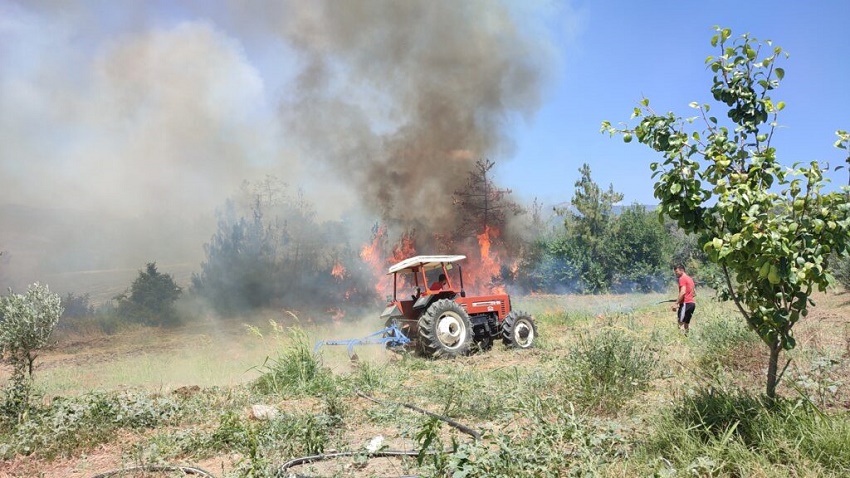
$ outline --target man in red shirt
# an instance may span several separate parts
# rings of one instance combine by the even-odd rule
[[[688,335],[689,326],[695,307],[695,287],[692,278],[685,273],[685,267],[681,264],[677,264],[674,268],[674,272],[678,279],[678,286],[679,290],[677,304],[673,306],[671,310],[677,311],[678,322],[679,328],[683,331],[684,335]]]
[[[447,279],[445,274],[440,274],[437,281],[432,283],[429,288],[432,291],[437,291],[444,290],[447,286]]]

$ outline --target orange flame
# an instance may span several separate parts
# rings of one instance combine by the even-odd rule
[[[346,269],[345,268],[341,263],[337,262],[332,269],[331,274],[333,276],[340,280],[344,278],[346,273]]]
[[[399,238],[399,242],[393,246],[390,255],[385,255],[383,247],[386,241],[387,231],[385,225],[373,229],[373,237],[370,243],[361,247],[360,257],[366,265],[370,268],[375,279],[375,290],[381,298],[391,294],[393,285],[392,276],[387,275],[387,267],[417,254],[414,242],[414,233],[406,232]],[[401,288],[405,284],[399,284]]]
[[[374,227],[373,233],[373,237],[370,243],[362,247],[360,253],[360,257],[363,261],[371,270],[372,274],[375,279],[375,290],[381,298],[392,291],[392,281],[391,277],[386,275],[386,264],[387,262],[383,256],[382,246],[385,241],[387,231],[385,226]]]
[[[473,271],[471,283],[481,289],[489,291],[491,293],[505,293],[504,285],[495,283],[494,278],[500,277],[500,259],[497,253],[491,252],[492,243],[491,238],[495,239],[499,237],[499,230],[488,225],[482,234],[477,235],[479,245],[480,259],[478,266]]]

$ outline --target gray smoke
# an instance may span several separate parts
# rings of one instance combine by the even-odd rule
[[[351,209],[405,228],[421,227],[435,232],[452,228],[451,193],[462,187],[472,163],[481,157],[509,160],[513,148],[509,133],[512,123],[535,112],[554,57],[546,36],[537,29],[543,16],[552,13],[545,2],[520,6],[492,1],[424,1],[114,2],[0,1],[0,250],[7,250],[1,272],[30,282],[44,272],[107,267],[141,267],[146,260],[199,263],[203,243],[213,233],[212,212],[245,181],[271,174],[304,189],[322,216],[331,218]],[[67,230],[49,223],[62,216]],[[16,264],[27,263],[27,271],[13,269]]]
[[[304,140],[312,155],[321,158],[360,193],[365,205],[387,221],[442,232],[454,225],[451,194],[462,187],[474,161],[483,157],[508,158],[513,148],[506,131],[517,115],[529,115],[538,107],[540,92],[551,57],[549,47],[538,37],[530,37],[505,6],[492,1],[383,2],[306,2],[281,23],[281,34],[296,47],[305,64],[297,79],[297,94],[280,108],[289,130]]]

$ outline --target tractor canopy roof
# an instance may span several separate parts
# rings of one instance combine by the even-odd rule
[[[404,260],[390,267],[387,274],[391,274],[402,271],[411,271],[422,268],[426,271],[434,269],[441,268],[444,263],[451,263],[463,260],[467,257],[463,255],[423,255],[412,257]]]

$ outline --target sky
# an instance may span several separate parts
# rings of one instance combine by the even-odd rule
[[[658,113],[671,111],[681,116],[692,116],[695,111],[688,107],[689,102],[713,103],[710,93],[711,72],[705,67],[704,58],[717,54],[710,44],[715,25],[732,29],[734,36],[745,33],[783,48],[791,56],[783,61],[786,75],[773,100],[787,103],[779,118],[781,129],[775,135],[779,161],[789,166],[795,162],[828,161],[832,165],[841,164],[844,157],[833,146],[836,130],[850,129],[850,90],[845,83],[850,73],[850,30],[846,29],[850,4],[839,0],[815,2],[715,1],[590,1],[569,3],[571,16],[563,15],[551,23],[561,61],[557,78],[547,89],[541,108],[529,122],[516,126],[517,155],[501,164],[500,177],[506,185],[526,196],[536,195],[548,202],[569,201],[582,163],[589,163],[595,181],[625,194],[624,203],[656,204],[649,164],[660,156],[637,142],[629,144],[599,133],[600,121],[628,122],[632,110],[644,96]],[[831,176],[834,184],[847,184],[846,170]]]
[[[850,90],[847,86],[850,36],[846,27],[850,4],[837,0],[811,2],[510,0],[349,1],[311,0],[251,1],[221,0],[147,1],[0,0],[0,213],[9,205],[93,213],[100,217],[135,222],[128,230],[113,231],[108,242],[126,242],[125,250],[186,240],[188,249],[211,235],[206,218],[247,180],[257,182],[269,174],[303,190],[322,219],[335,219],[357,210],[365,217],[427,230],[444,227],[452,202],[434,200],[464,187],[467,173],[478,159],[490,159],[497,182],[526,204],[536,199],[546,207],[570,201],[582,163],[590,164],[594,181],[624,194],[623,203],[655,204],[649,164],[659,157],[647,148],[599,133],[601,121],[625,122],[644,96],[657,111],[691,116],[690,101],[708,102],[711,76],[705,65],[715,24],[773,42],[789,53],[785,79],[773,99],[786,102],[775,143],[781,163],[818,160],[838,164],[844,159],[832,146],[837,129],[850,129]],[[12,244],[45,240],[45,216],[15,212],[0,215],[0,251]],[[836,183],[846,183],[846,172],[833,174]],[[186,229],[197,223],[200,233],[186,234]]]

